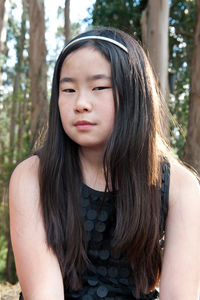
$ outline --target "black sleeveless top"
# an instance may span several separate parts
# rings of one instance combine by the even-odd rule
[[[115,220],[115,209],[112,201],[109,201],[110,197],[110,193],[106,193],[94,190],[82,183],[82,208],[81,206],[82,212],[84,228],[84,238],[86,245],[88,258],[91,263],[83,270],[82,281],[82,288],[76,292],[65,289],[65,300],[72,300],[76,299],[85,300],[136,300],[136,291],[132,271],[127,258],[125,255],[117,255],[113,253],[111,246],[111,242],[113,235]],[[160,220],[161,226],[161,243],[163,238],[165,225],[168,209],[169,185],[169,180],[170,166],[166,161],[162,167],[162,177],[161,196],[162,200]],[[158,299],[159,294],[157,290],[153,290],[149,295],[144,294],[140,295],[140,300],[149,300]],[[103,207],[100,207],[103,201]],[[20,300],[23,299],[21,294]]]
[[[82,209],[83,221],[85,232],[85,239],[87,247],[87,251],[88,257],[91,263],[83,272],[82,279],[83,288],[77,292],[71,292],[68,290],[65,291],[65,299],[70,300],[74,299],[89,300],[111,300],[115,299],[120,300],[126,299],[127,300],[136,299],[135,291],[134,279],[132,275],[132,270],[129,264],[127,257],[123,255],[120,256],[113,253],[111,246],[111,242],[115,225],[115,209],[112,201],[110,201],[109,193],[104,197],[104,192],[101,192],[94,190],[83,184],[82,187]],[[169,182],[169,165],[166,161],[162,167],[162,180],[161,193],[162,201],[160,221],[161,225],[161,232],[164,228],[168,210]],[[155,290],[147,295],[141,295],[139,299],[143,300],[147,300],[157,299],[159,293]],[[103,206],[101,209],[102,200],[104,199]],[[161,241],[163,236],[163,231],[161,234]]]

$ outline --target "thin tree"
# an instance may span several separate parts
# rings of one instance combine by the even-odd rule
[[[30,126],[31,132],[31,147],[33,147],[36,140],[39,134],[44,128],[46,126],[48,110],[47,95],[47,73],[46,56],[45,33],[45,28],[44,5],[44,0],[36,1],[38,0],[27,0],[29,9],[30,31],[30,44],[29,48],[30,68],[30,100],[32,105],[31,120]]]
[[[71,33],[70,18],[70,0],[65,0],[64,16],[65,21],[64,24],[65,22],[64,29],[65,39],[65,43],[69,42],[69,41],[71,38]]]
[[[0,0],[0,52],[4,52],[3,51],[5,45],[6,37],[6,28],[8,17],[8,10],[5,8],[8,8],[8,0]]]
[[[6,43],[7,33],[8,14],[10,8],[10,4],[9,0],[0,0],[0,55],[7,55]],[[0,61],[0,87],[2,84],[2,79],[1,72],[2,74],[1,67],[1,59]]]
[[[200,173],[200,80],[199,82],[200,76],[200,0],[196,0],[196,13],[194,31],[194,45],[192,59],[191,70],[192,74],[191,79],[190,95],[189,102],[189,111],[188,130],[186,142],[184,152],[184,160],[196,169]]]
[[[148,0],[147,5],[145,9],[142,14],[141,22],[142,30],[142,40],[148,52],[155,72],[158,78],[160,87],[164,98],[166,101],[168,98],[168,66],[169,56],[168,52],[169,46],[168,30],[169,26],[169,1],[165,0]]]
[[[0,103],[1,105],[2,89],[2,70],[1,59],[1,55],[4,55],[5,51],[6,34],[7,30],[6,31],[7,19],[7,15],[8,15],[6,11],[6,0],[0,0]],[[0,152],[0,174],[4,173],[3,172],[4,155],[3,154],[4,145],[4,141],[1,141],[0,144],[1,151]],[[2,129],[0,126],[0,138],[2,135]],[[0,192],[1,190],[3,188],[0,188]],[[1,192],[0,194],[1,196]]]

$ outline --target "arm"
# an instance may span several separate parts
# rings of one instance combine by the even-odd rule
[[[170,186],[169,209],[167,221],[166,240],[160,286],[160,300],[199,300],[200,274],[200,187],[198,182],[194,176],[184,167],[177,164],[177,165],[172,166],[170,182]]]
[[[10,221],[11,239],[14,253],[17,272],[23,294],[25,300],[64,300],[63,283],[62,277],[59,265],[56,257],[46,243],[46,237],[40,208],[38,175],[39,157],[33,156],[17,166],[11,177],[9,189]]]

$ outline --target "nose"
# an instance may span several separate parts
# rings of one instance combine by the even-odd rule
[[[74,105],[74,111],[78,113],[86,112],[90,112],[92,109],[92,104],[89,93],[84,92],[80,92],[80,93],[77,97],[76,101]]]

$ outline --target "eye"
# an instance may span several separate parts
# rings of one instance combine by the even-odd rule
[[[98,87],[93,88],[93,91],[97,91],[111,88],[108,86],[100,86]]]
[[[73,89],[67,88],[69,89],[63,89],[62,92],[67,93],[74,93],[76,91]]]

